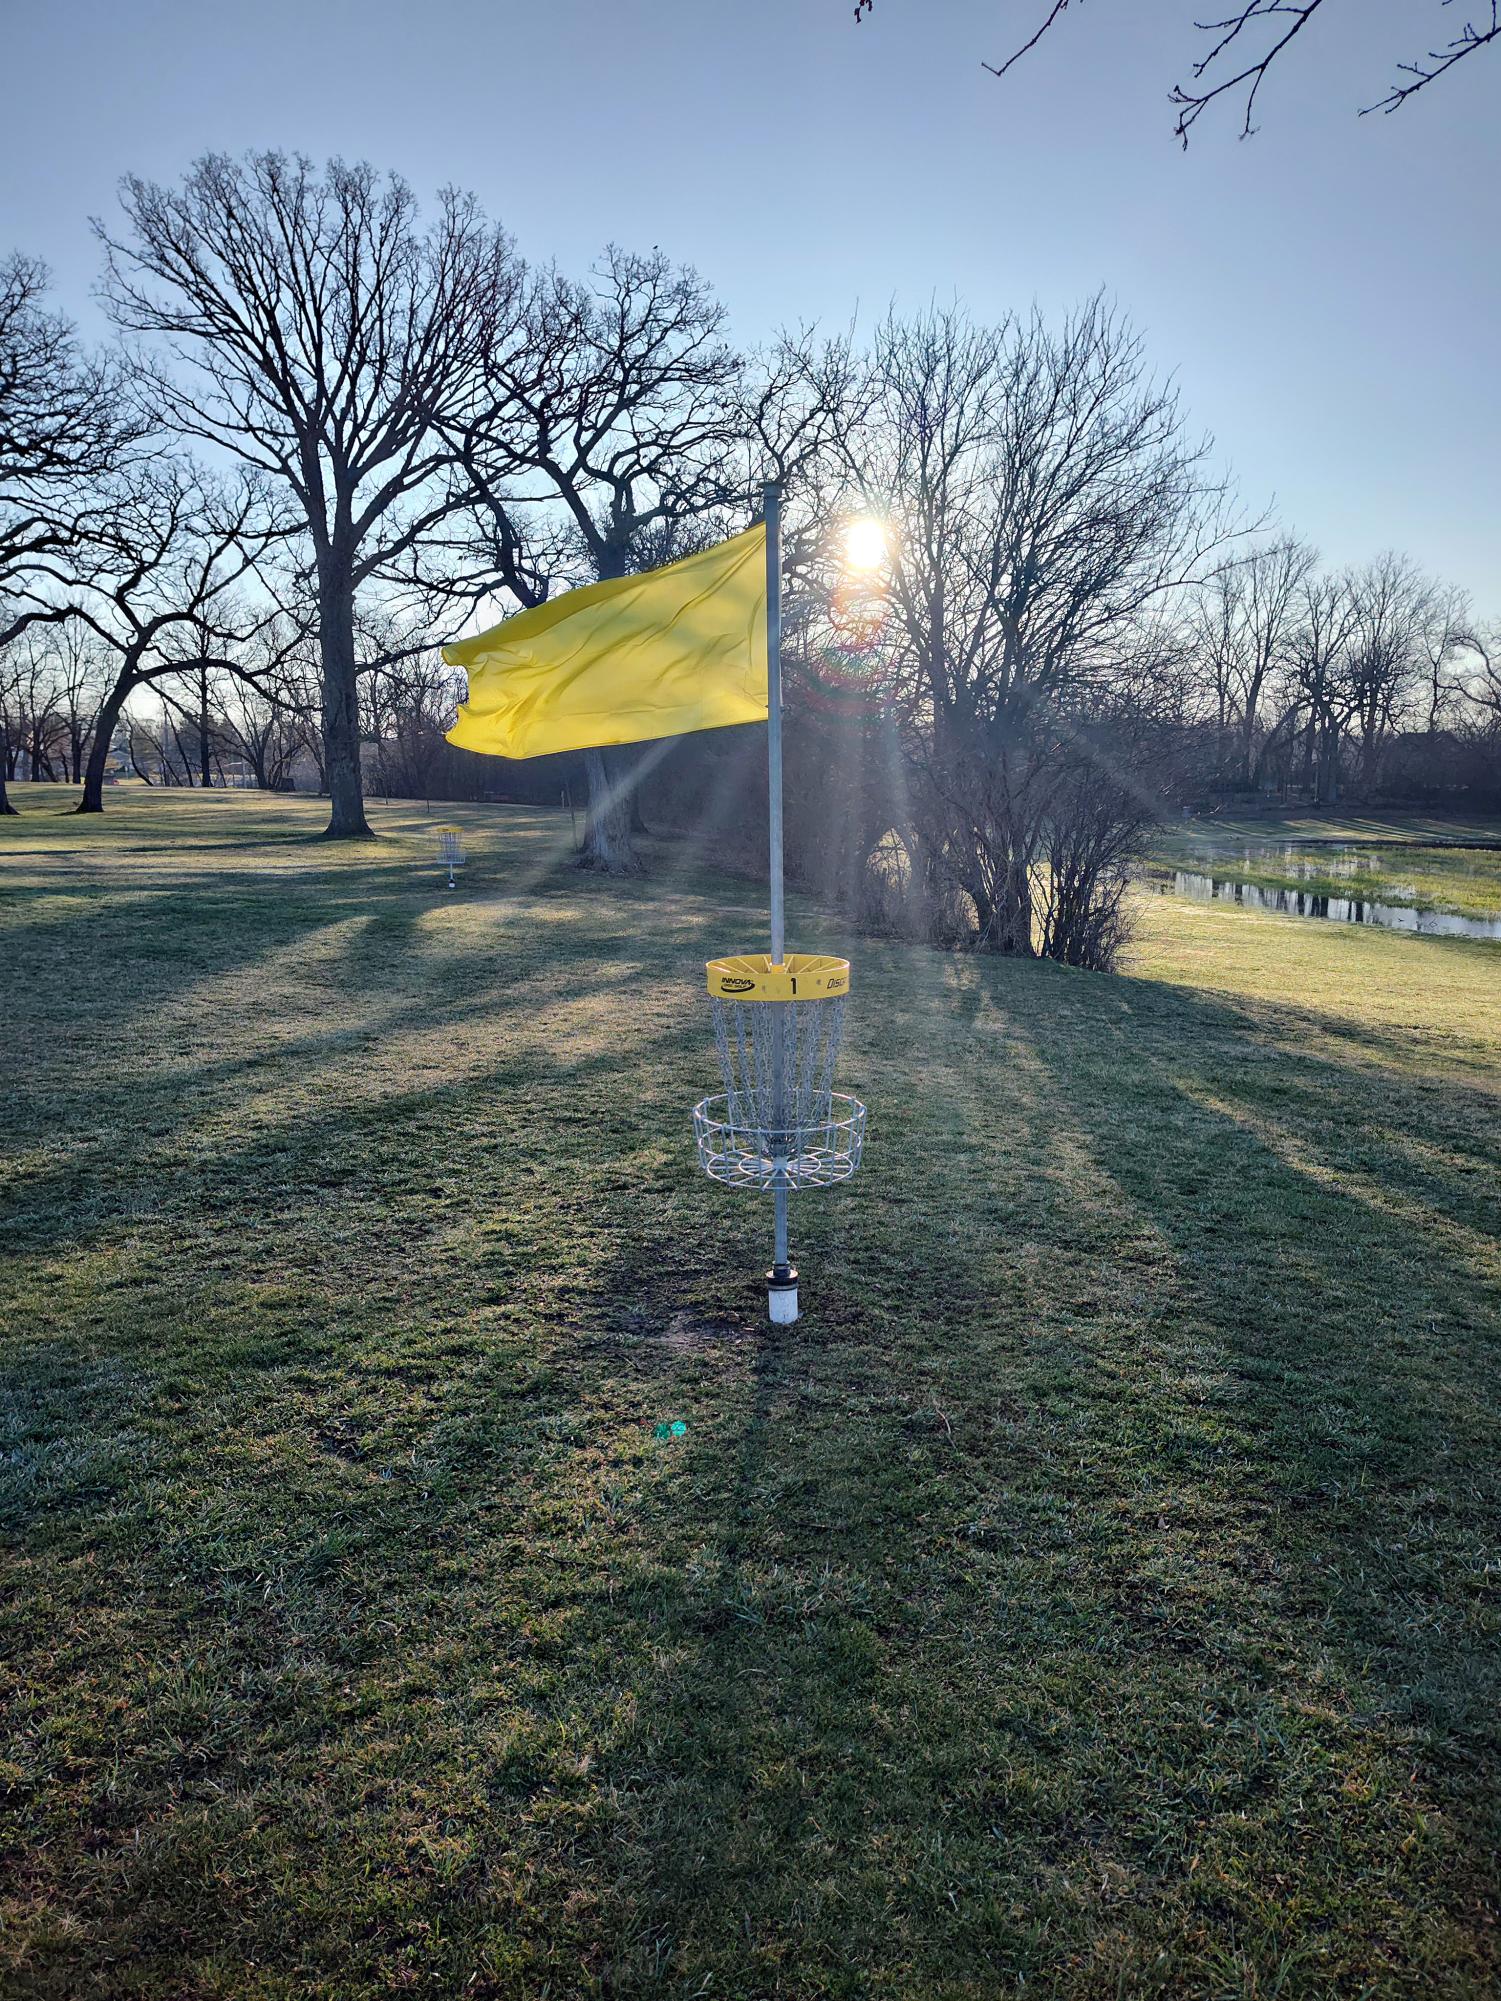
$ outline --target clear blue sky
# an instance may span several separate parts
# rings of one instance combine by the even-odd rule
[[[475,190],[532,255],[580,268],[604,241],[661,246],[711,276],[747,339],[786,319],[871,320],[885,305],[959,297],[981,316],[1036,301],[1057,312],[1103,284],[1136,321],[1258,506],[1270,500],[1335,562],[1397,546],[1473,591],[1484,614],[1501,613],[1501,51],[1484,51],[1394,117],[1354,117],[1445,18],[1431,0],[1331,0],[1266,86],[1258,139],[1237,142],[1235,113],[1205,119],[1187,156],[1174,146],[1165,94],[1192,56],[1194,0],[1093,0],[1003,83],[982,72],[1036,16],[1043,0],[883,0],[857,29],[851,0],[267,0],[241,9],[177,0],[61,0],[9,13],[4,40],[10,88],[0,139],[0,247],[21,246],[50,260],[63,302],[90,326],[96,259],[85,218],[110,210],[122,171],[174,178],[199,151],[267,146],[361,157],[401,170],[425,196],[446,180]]]

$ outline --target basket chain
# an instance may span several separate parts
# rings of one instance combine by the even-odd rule
[[[711,997],[716,1045],[734,1125],[764,1135],[767,1150],[780,1153],[795,1150],[796,1128],[827,1121],[842,1030],[845,1001],[843,996],[807,1002],[748,1004]]]

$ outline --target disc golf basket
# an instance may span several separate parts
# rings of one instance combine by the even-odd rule
[[[451,890],[456,887],[454,872],[455,868],[463,866],[466,860],[460,829],[454,826],[445,826],[438,829],[438,858],[441,866],[446,866],[448,873],[447,887]]]
[[[725,1089],[696,1105],[693,1115],[699,1162],[711,1178],[733,1188],[772,1193],[775,1199],[775,1263],[768,1275],[769,1311],[774,1323],[798,1318],[797,1273],[788,1260],[788,1195],[795,1191],[825,1187],[847,1180],[860,1165],[867,1111],[857,1099],[833,1089],[850,976],[848,960],[821,955],[789,954],[779,963],[762,954],[709,961],[707,972],[715,1039]]]

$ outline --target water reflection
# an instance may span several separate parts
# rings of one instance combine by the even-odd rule
[[[1356,898],[1341,898],[1282,888],[1270,888],[1210,874],[1179,870],[1159,882],[1161,893],[1173,893],[1198,900],[1224,901],[1280,913],[1377,926],[1415,933],[1501,941],[1501,918],[1478,918]],[[1331,873],[1326,860],[1320,860],[1318,873]]]

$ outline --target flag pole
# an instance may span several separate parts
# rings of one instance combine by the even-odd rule
[[[768,682],[768,798],[771,961],[779,967],[785,960],[781,636],[780,486],[774,480],[764,486],[764,514],[766,531]],[[769,1317],[783,1325],[798,1319],[797,1274],[790,1265],[788,1245],[788,1190],[784,1180],[774,1188],[775,1220],[774,1265],[768,1276]],[[787,1063],[785,1009],[774,1006],[773,1052],[774,1084],[773,1127],[784,1150],[787,1144]]]
[[[785,945],[784,926],[782,758],[780,492],[777,482],[767,482],[764,488],[767,585],[769,823],[771,960],[778,966],[783,962]]]

